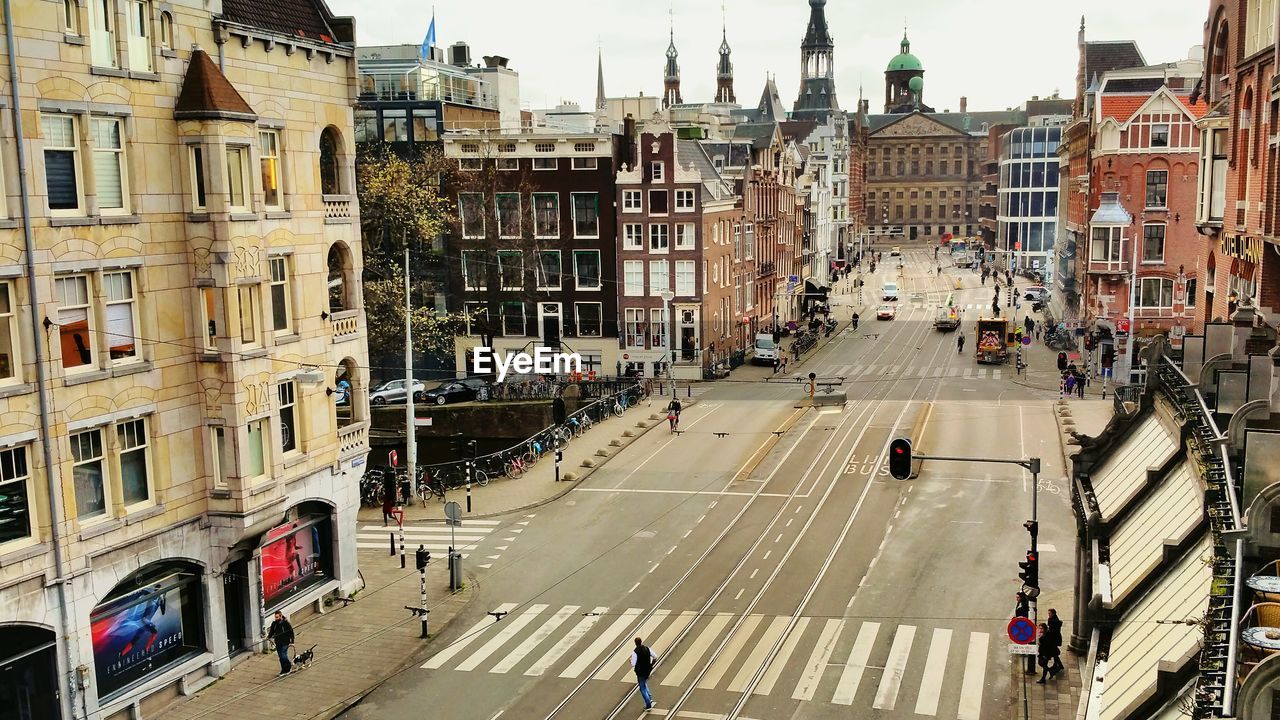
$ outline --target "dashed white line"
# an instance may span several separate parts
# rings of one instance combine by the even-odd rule
[[[637,581],[627,592],[628,594],[632,592],[637,589],[640,585],[642,583],[638,582]]]
[[[752,572],[749,578],[750,579],[754,580],[757,574],[758,574],[759,570],[758,568],[752,570]]]
[[[689,529],[683,534],[682,539],[688,538],[693,529]]]
[[[736,594],[734,598],[735,601],[739,599],[742,595],[745,589],[745,588],[739,590]]]
[[[768,559],[771,555],[772,551],[770,550],[765,553],[763,557],[763,560],[768,560]]]
[[[801,511],[802,507],[802,506],[797,505],[794,511],[794,513],[798,513]]]
[[[775,538],[774,543],[779,542],[783,536],[780,532]]]
[[[650,574],[654,572],[659,565],[661,563],[656,563],[648,570],[647,574]]]
[[[787,523],[786,523],[785,527],[790,527],[794,519],[788,519]]]
[[[708,509],[713,509],[718,503],[718,501],[713,501],[709,504]]]
[[[696,524],[699,524],[705,519],[706,515],[704,514],[697,519]]]
[[[666,552],[666,555],[669,555],[673,553],[677,548],[677,547],[678,546],[674,545]]]

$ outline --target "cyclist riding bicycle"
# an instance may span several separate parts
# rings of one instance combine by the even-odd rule
[[[670,426],[670,430],[674,432],[678,429],[680,414],[682,407],[678,399],[673,398],[667,407],[667,418]]]

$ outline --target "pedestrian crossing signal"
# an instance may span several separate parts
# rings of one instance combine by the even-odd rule
[[[1029,597],[1035,598],[1039,593],[1038,576],[1038,553],[1029,550],[1026,555],[1026,561],[1017,563],[1023,572],[1019,572],[1019,577],[1023,582],[1023,592]]]
[[[907,438],[897,438],[891,442],[889,450],[889,470],[892,477],[901,480],[908,479],[911,475],[911,441]]]

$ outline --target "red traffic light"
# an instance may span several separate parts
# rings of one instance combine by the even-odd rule
[[[897,438],[890,443],[889,468],[891,476],[900,480],[908,479],[911,475],[911,440],[906,438]]]

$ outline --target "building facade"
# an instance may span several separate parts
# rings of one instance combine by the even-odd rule
[[[0,220],[0,410],[6,420],[0,436],[0,658],[7,670],[0,695],[35,717],[144,717],[178,691],[199,688],[259,647],[274,609],[292,613],[358,586],[354,532],[360,469],[367,451],[365,327],[359,288],[361,249],[354,189],[352,104],[356,93],[353,22],[332,16],[321,0],[281,0],[267,13],[249,2],[36,3],[9,20],[22,47],[0,127],[5,219]],[[18,183],[19,159],[25,159],[29,186]]]
[[[1008,266],[1021,273],[1033,271],[1040,273],[1046,283],[1052,282],[1053,271],[1054,243],[1056,237],[1060,181],[1058,149],[1061,139],[1061,126],[1019,128],[1011,131],[1002,138],[999,154],[999,178],[997,216],[996,250],[1011,257]]]

